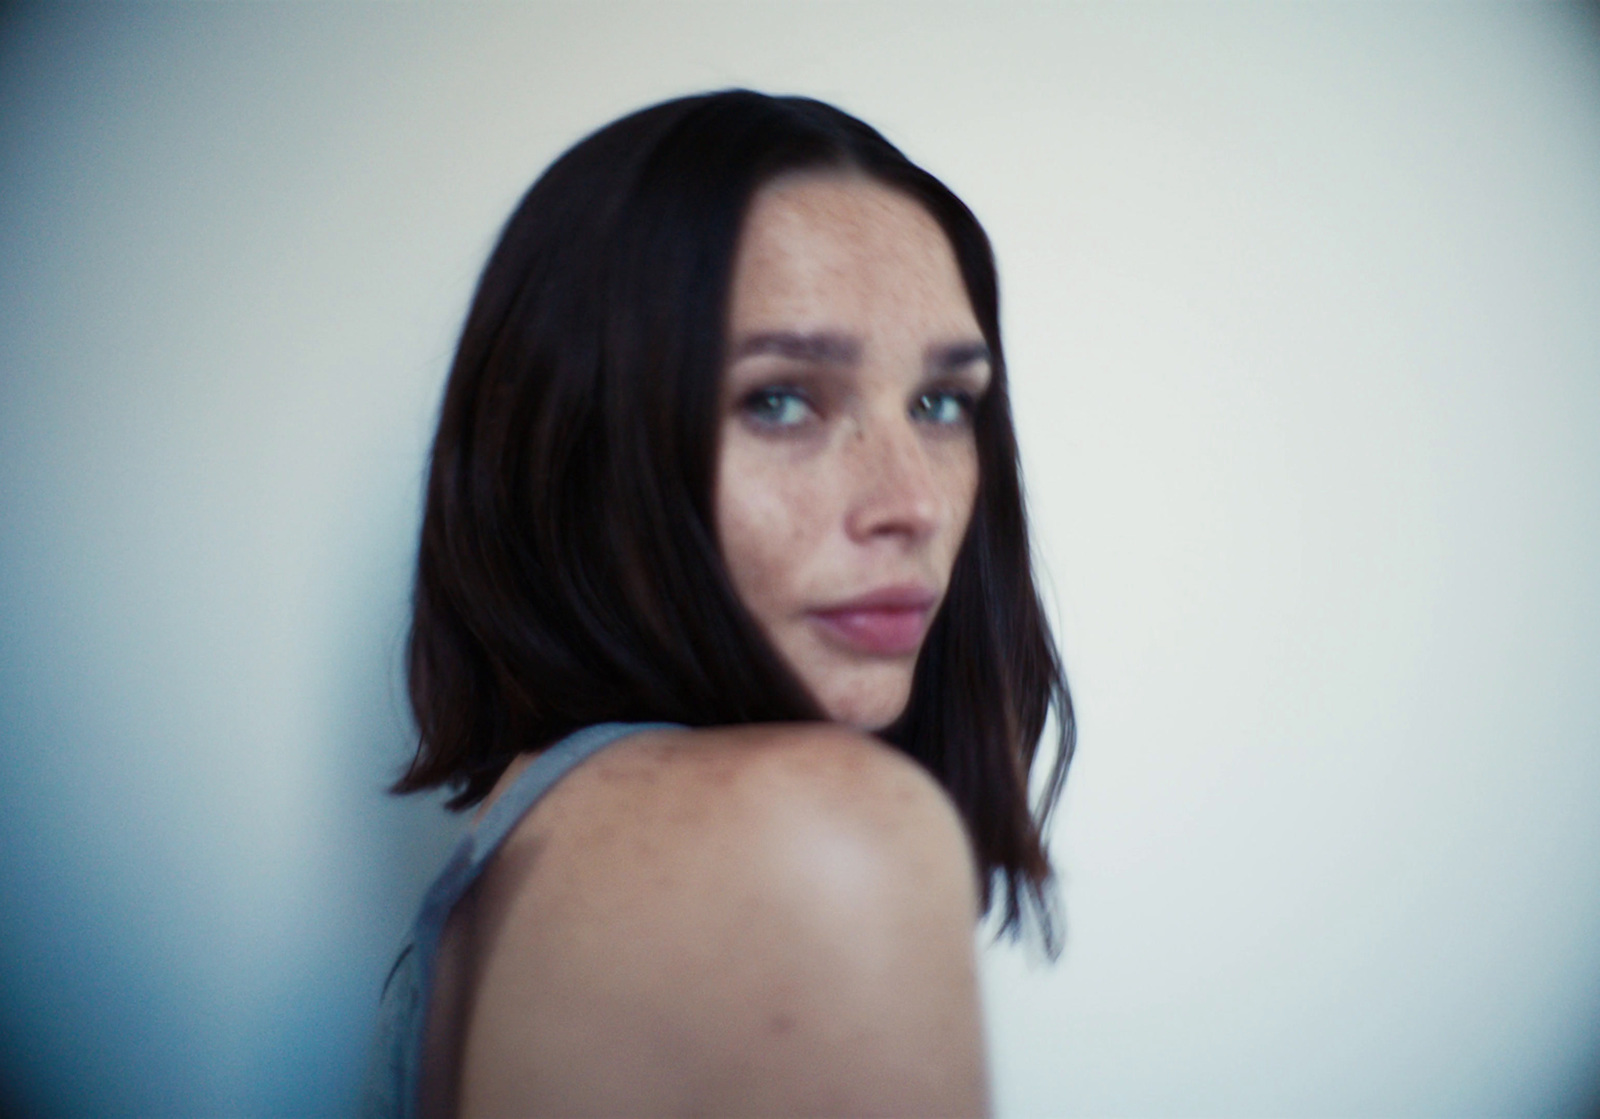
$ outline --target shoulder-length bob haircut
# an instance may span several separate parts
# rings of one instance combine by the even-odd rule
[[[994,364],[991,385],[974,412],[980,490],[944,603],[921,652],[907,709],[880,737],[917,760],[940,781],[964,817],[990,905],[996,877],[1003,879],[1004,929],[1016,931],[1025,900],[1037,905],[1050,941],[1045,823],[1059,795],[1075,741],[1071,698],[1035,588],[999,330],[996,272],[987,236],[965,204],[866,124],[820,101],[736,90],[678,99],[642,110],[600,129],[563,154],[528,191],[502,231],[472,300],[446,388],[426,491],[408,656],[410,698],[421,736],[417,753],[394,792],[451,787],[455,809],[479,802],[518,753],[539,750],[580,726],[607,721],[669,721],[693,726],[824,719],[820,706],[768,642],[731,587],[717,543],[712,504],[730,272],[752,194],[777,175],[808,170],[863,175],[914,198],[946,232]],[[1029,772],[1051,707],[1058,744],[1037,810],[1029,808]]]

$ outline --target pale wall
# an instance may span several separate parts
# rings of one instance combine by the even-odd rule
[[[0,1067],[11,1106],[74,1113],[301,1113],[347,1109],[385,959],[450,829],[433,808],[382,797],[408,737],[398,670],[423,453],[453,334],[494,231],[529,180],[564,146],[618,113],[679,92],[738,84],[836,99],[949,180],[990,226],[1001,261],[1012,375],[1036,524],[1082,719],[1082,744],[1057,838],[1070,940],[1054,971],[1006,949],[986,959],[1002,1115],[1458,1115],[1580,1111],[1600,1083],[1600,22],[1578,10],[1531,7],[852,5],[156,8],[7,16],[0,26],[0,840]]]

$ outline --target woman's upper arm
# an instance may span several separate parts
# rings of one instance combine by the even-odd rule
[[[479,908],[477,984],[462,1056],[462,1113],[978,1114],[986,1109],[985,1065],[973,953],[976,879],[958,816],[936,785],[909,760],[855,732],[817,727],[749,728],[660,736],[601,755],[562,784],[525,824],[490,874]]]

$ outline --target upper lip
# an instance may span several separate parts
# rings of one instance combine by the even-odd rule
[[[881,587],[849,599],[814,608],[811,612],[818,614],[834,614],[871,611],[898,611],[925,610],[933,606],[938,598],[937,592],[923,584],[906,583]]]

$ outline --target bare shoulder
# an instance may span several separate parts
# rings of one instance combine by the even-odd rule
[[[748,877],[777,903],[786,889],[799,892],[790,900],[812,906],[830,893],[869,908],[907,894],[928,900],[931,891],[976,921],[976,878],[960,817],[939,785],[915,762],[868,735],[828,723],[646,732],[611,747],[577,769],[548,795],[512,838],[506,886],[563,889],[545,900],[547,920],[567,912],[554,906],[664,906],[698,882],[723,888]],[[656,894],[670,884],[668,898]]]
[[[866,735],[826,724],[643,733],[603,751],[571,774],[524,821],[483,881],[473,916],[477,982],[462,1055],[462,1114],[544,1110],[583,1113],[726,1111],[777,1113],[977,1113],[984,1109],[983,1056],[973,959],[976,878],[960,819],[938,785],[915,763]]]
[[[626,745],[572,787],[573,800],[594,813],[646,811],[660,818],[675,840],[697,845],[726,831],[766,849],[800,847],[821,828],[836,832],[835,839],[855,837],[888,859],[915,852],[950,857],[953,870],[971,870],[960,818],[940,786],[917,763],[868,735],[829,723],[738,727],[645,737],[631,750]]]

